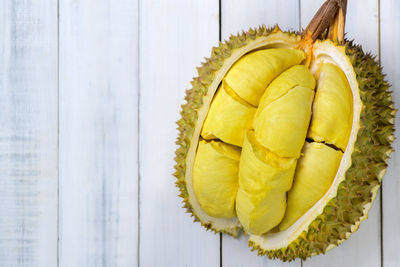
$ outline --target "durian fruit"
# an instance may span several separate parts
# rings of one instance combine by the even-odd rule
[[[242,230],[249,233],[249,245],[261,255],[288,261],[298,258],[304,259],[330,250],[348,238],[366,218],[380,186],[392,148],[395,111],[389,87],[378,64],[370,54],[365,54],[360,47],[344,39],[345,0],[327,0],[302,34],[294,32],[283,32],[277,27],[252,29],[228,40],[212,50],[212,54],[198,70],[198,76],[192,80],[192,89],[187,92],[186,104],[182,106],[181,118],[178,122],[179,136],[177,142],[175,175],[186,210],[207,229],[236,236]],[[238,152],[236,158],[216,150],[210,143],[229,147]],[[217,116],[221,113],[220,121],[211,123],[213,130],[204,131],[205,121]],[[242,116],[239,107],[253,108],[253,115]],[[227,93],[220,104],[216,104],[221,93]],[[224,136],[234,137],[235,141],[223,141]],[[234,125],[242,125],[239,130],[232,131]],[[233,196],[235,180],[238,194]],[[233,166],[238,166],[236,180]],[[208,149],[215,149],[204,153],[204,143]],[[247,122],[238,122],[240,116]],[[221,120],[228,120],[232,122],[224,124]],[[211,109],[216,111],[212,116]]]
[[[313,142],[311,143],[306,142],[302,152],[303,156],[298,160],[293,186],[288,193],[287,200],[287,208],[283,220],[280,222],[279,227],[280,231],[286,230],[288,228],[318,201],[328,190],[332,183],[338,169],[343,153],[322,143]]]
[[[205,139],[219,139],[227,143],[238,146],[242,146],[246,130],[251,127],[252,120],[256,110],[257,109],[244,101],[239,97],[236,94],[225,82],[223,82],[217,92],[212,102],[203,126],[201,136]]]
[[[238,185],[238,171],[240,155],[240,148],[229,145],[219,141],[210,141],[200,140],[193,168],[193,184],[196,196],[202,209],[211,216],[218,218],[231,218],[236,216],[235,207],[235,201]]]

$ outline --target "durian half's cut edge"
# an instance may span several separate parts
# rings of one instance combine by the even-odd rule
[[[268,48],[296,48],[300,41],[300,36],[278,30],[266,36],[262,36],[250,41],[245,45],[232,51],[232,55],[224,61],[223,65],[215,74],[214,79],[208,89],[208,93],[203,98],[203,104],[197,113],[198,118],[194,130],[186,158],[186,165],[185,178],[189,202],[192,207],[192,213],[200,220],[203,225],[206,225],[213,230],[228,233],[236,237],[241,227],[237,217],[229,219],[211,217],[202,210],[196,197],[194,191],[192,178],[193,166],[199,140],[201,130],[212,100],[220,83],[228,71],[235,62],[244,55],[254,50]]]
[[[316,203],[308,211],[286,230],[275,233],[269,233],[262,235],[250,235],[249,241],[258,245],[261,249],[268,250],[273,250],[285,248],[298,238],[303,231],[307,231],[309,226],[323,210],[327,204],[332,198],[336,197],[339,184],[345,179],[346,172],[351,165],[351,157],[356,141],[360,125],[360,116],[363,105],[360,96],[359,87],[353,66],[346,54],[344,47],[336,46],[329,40],[315,42],[313,49],[313,60],[311,63],[311,71],[314,75],[318,70],[321,63],[331,63],[339,67],[345,74],[353,94],[353,118],[352,127],[348,143],[332,185],[322,198]],[[356,231],[361,221],[365,219],[373,201],[364,206],[364,215],[359,222],[352,227],[351,232]],[[379,186],[373,190],[373,199],[375,199]],[[327,250],[332,249],[335,245],[330,245]],[[348,235],[352,234],[349,231]]]

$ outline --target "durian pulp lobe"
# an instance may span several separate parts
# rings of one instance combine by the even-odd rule
[[[305,58],[305,53],[301,50],[285,48],[270,48],[249,53],[238,60],[231,68],[225,76],[224,81],[244,100],[254,106],[258,106],[259,101],[265,90],[272,80],[285,70],[294,65],[300,64]]]
[[[226,143],[242,147],[245,131],[251,127],[253,117],[255,113],[256,109],[241,99],[230,89],[228,85],[223,82],[220,86],[212,102],[202,129],[201,136],[205,139],[214,139],[218,138]]]
[[[346,77],[342,70],[333,64],[329,63],[323,63],[319,71],[319,75],[315,98],[313,105],[313,114],[309,131],[307,135],[310,138],[316,141],[323,142],[334,145],[344,151],[345,151],[349,138],[352,126],[353,116],[353,95]]]
[[[210,141],[200,140],[193,168],[193,186],[196,197],[202,209],[210,216],[218,218],[231,218],[236,216],[235,209],[235,201],[238,185],[238,167],[240,156],[240,148],[229,145],[219,141]]]
[[[283,219],[279,226],[279,230],[283,231],[290,227],[293,223],[309,210],[329,189],[337,172],[343,153],[324,144],[314,142],[310,143],[306,142],[302,151],[302,156],[298,161],[294,178],[293,185],[288,194],[286,211]]]
[[[281,73],[277,78],[272,81],[265,91],[260,100],[256,117],[260,112],[265,107],[270,103],[276,100],[288,92],[288,91],[297,86],[302,86],[314,89],[316,83],[314,77],[306,66],[302,65],[296,65]]]
[[[304,144],[311,116],[311,107],[314,95],[314,91],[308,87],[300,86],[296,86],[279,98],[265,106],[259,113],[256,119],[253,123],[257,140],[261,145],[275,153],[281,157],[286,157],[299,158],[301,150]]]
[[[246,135],[239,164],[239,187],[236,200],[236,211],[239,219],[246,232],[253,234],[262,234],[267,232],[279,224],[284,215],[286,204],[286,192],[290,189],[296,165],[296,159],[292,158],[282,158],[260,145],[256,139],[253,130],[249,130]]]

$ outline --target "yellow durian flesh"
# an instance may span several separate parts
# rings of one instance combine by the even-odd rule
[[[193,186],[196,197],[202,209],[210,216],[218,218],[231,218],[236,216],[235,207],[235,201],[238,185],[238,168],[240,156],[240,148],[217,141],[210,141],[200,140],[193,168]]]
[[[305,58],[305,53],[301,50],[285,48],[272,48],[270,49],[259,50],[248,54],[239,59],[231,68],[225,76],[224,80],[236,93],[240,97],[247,102],[254,106],[257,106],[262,95],[267,87],[273,79],[291,66],[300,64]]]
[[[273,230],[285,230],[304,214],[313,205],[318,201],[329,188],[339,165],[343,153],[321,143],[305,144],[306,137],[329,143],[324,135],[310,137],[310,120],[324,117],[311,116],[312,112],[320,112],[339,99],[332,91],[337,90],[347,91],[351,95],[343,97],[350,100],[350,117],[352,110],[351,102],[352,98],[348,83],[343,86],[343,81],[336,82],[329,77],[333,71],[329,63],[324,63],[317,73],[320,95],[320,103],[314,103],[316,80],[307,67],[299,64],[304,60],[304,52],[291,49],[267,49],[252,52],[244,56],[235,63],[224,77],[212,101],[201,130],[201,136],[205,139],[218,139],[222,141],[200,141],[193,172],[193,184],[196,197],[201,207],[209,216],[217,218],[232,218],[236,216],[245,232],[255,235],[261,235]],[[234,187],[233,168],[228,167],[231,176],[225,174],[223,165],[233,166],[214,157],[208,152],[201,154],[200,145],[205,142],[223,144],[239,150],[240,156],[240,148],[228,145],[243,146],[240,162],[236,161],[236,187]],[[316,157],[321,161],[325,156],[329,165],[320,176],[321,182],[310,191],[308,195],[304,193],[302,181],[308,185],[316,181],[311,172],[319,172],[318,167],[325,166],[321,163],[314,171],[298,167],[295,175],[297,159],[305,160]],[[289,192],[295,176],[299,185]],[[310,152],[314,146],[325,149],[315,149],[315,153]],[[304,153],[312,155],[300,157],[302,148]],[[351,118],[348,129],[351,129]],[[296,63],[294,57],[299,56]],[[287,200],[288,193],[292,196]]]
[[[267,148],[281,157],[291,157],[298,158],[305,141],[311,115],[311,107],[314,95],[314,91],[307,87],[297,86],[291,89],[284,95],[272,102],[261,110],[253,124],[257,141]]]
[[[256,109],[242,100],[223,82],[217,92],[212,102],[202,129],[201,136],[205,139],[219,139],[227,143],[238,146],[242,146],[245,133],[246,130],[251,127],[253,117],[255,113]]]
[[[281,158],[259,144],[255,138],[253,130],[249,130],[246,135],[239,165],[239,186],[236,201],[236,209],[237,215],[242,225],[246,231],[252,234],[263,234],[279,224],[284,215],[286,204],[286,192],[290,189],[296,165],[296,159],[290,158]]]
[[[298,219],[304,214],[327,192],[331,185],[338,169],[343,153],[324,144],[314,142],[312,143],[306,143],[302,152],[303,156],[298,161],[293,183],[293,186],[288,193],[287,206],[284,218],[278,227],[282,231],[288,228]]]
[[[353,96],[349,84],[345,75],[341,69],[330,63],[323,63],[320,69],[318,83],[315,98],[313,105],[313,116],[311,122],[310,129],[307,136],[315,141],[323,142],[334,145],[344,151],[346,148],[352,126],[352,117],[353,109],[352,102]]]
[[[286,207],[286,192],[270,189],[272,188],[265,188],[264,192],[260,194],[257,198],[243,190],[238,189],[237,200],[237,208],[238,217],[245,231],[251,234],[260,235],[269,231],[278,225],[284,215]]]
[[[306,66],[302,65],[296,65],[281,73],[277,78],[272,81],[265,91],[260,100],[257,113],[258,114],[265,106],[279,98],[288,92],[288,91],[297,86],[302,86],[307,87],[311,89],[315,89],[315,80],[313,76]]]

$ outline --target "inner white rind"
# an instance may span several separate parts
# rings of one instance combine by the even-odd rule
[[[328,202],[337,195],[338,186],[345,178],[346,172],[351,165],[351,155],[354,149],[360,122],[360,116],[363,105],[360,98],[358,85],[355,72],[351,63],[345,53],[344,47],[335,46],[331,41],[327,40],[322,42],[318,41],[314,44],[313,54],[314,56],[311,66],[311,72],[315,73],[318,69],[319,65],[324,62],[328,62],[337,65],[345,73],[353,94],[353,119],[352,128],[349,140],[341,161],[338,171],[330,188],[322,198],[310,209],[290,227],[287,230],[275,233],[269,233],[261,236],[251,235],[249,239],[265,250],[272,250],[286,247],[292,242],[297,239],[302,232],[307,229],[310,224],[323,210]],[[370,209],[372,202],[364,206],[364,215],[360,221],[366,218],[368,209]],[[352,228],[352,233],[357,229],[360,222],[359,222]],[[375,199],[377,190],[374,190],[374,197]],[[334,245],[327,248],[332,249]]]
[[[301,37],[293,34],[284,33],[279,31],[264,37],[260,37],[253,41],[249,41],[249,43],[243,47],[232,51],[232,54],[224,63],[220,70],[216,73],[213,81],[209,88],[208,93],[203,98],[203,105],[198,111],[198,118],[188,152],[186,159],[186,164],[187,162],[185,177],[189,199],[192,206],[193,212],[200,220],[204,224],[211,224],[213,229],[230,233],[236,237],[240,227],[239,220],[235,217],[231,219],[216,218],[208,215],[202,210],[194,192],[192,175],[195,156],[202,126],[208,111],[211,102],[220,83],[227,72],[234,63],[241,57],[247,53],[262,48],[274,48],[281,47],[292,48],[296,47]]]

